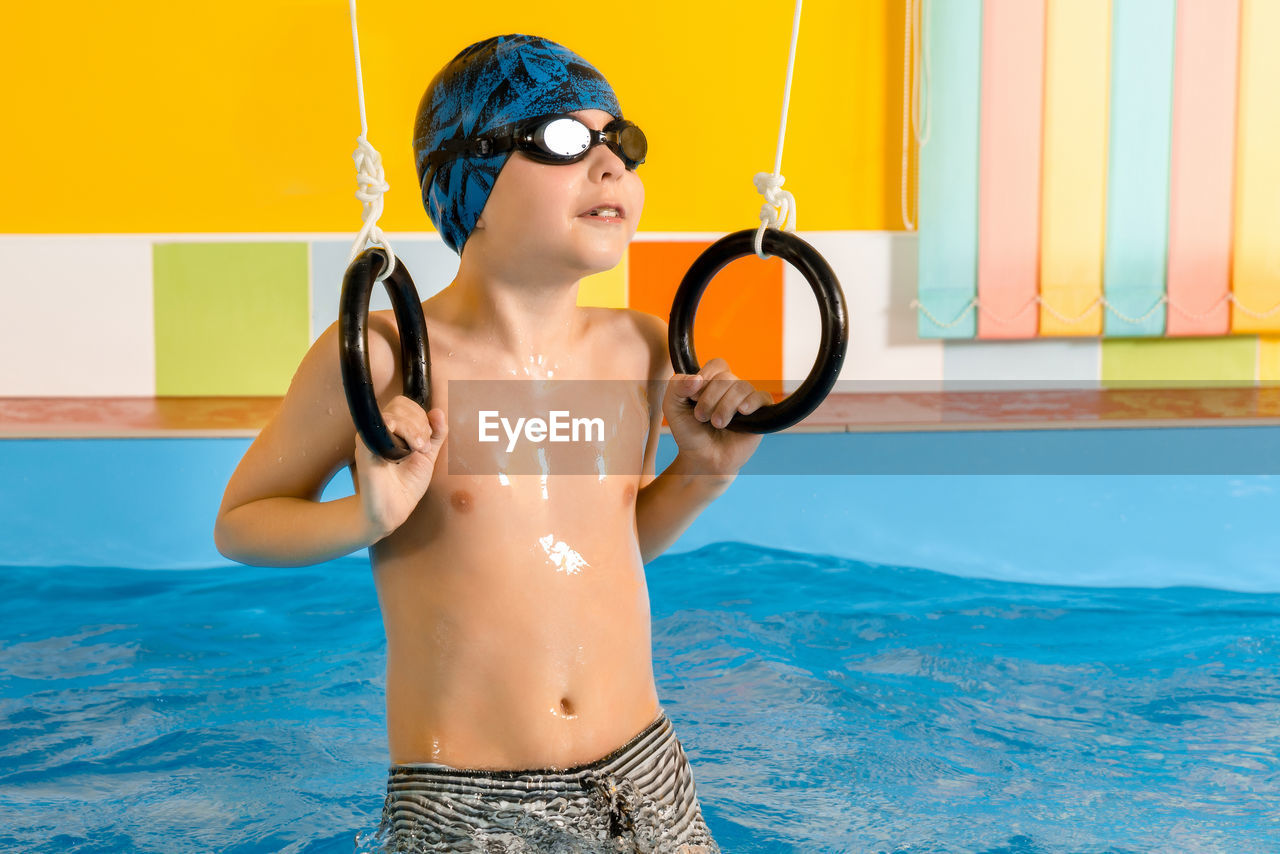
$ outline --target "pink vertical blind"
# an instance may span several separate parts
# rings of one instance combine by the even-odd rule
[[[1045,0],[985,0],[982,27],[981,128],[979,181],[978,338],[1025,338],[1036,336],[1039,316],[1035,301],[1038,292]]]
[[[1170,188],[1169,250],[1167,292],[1170,305],[1166,333],[1171,336],[1222,335],[1229,331],[1230,270],[1239,20],[1238,0],[1178,0],[1176,24]]]

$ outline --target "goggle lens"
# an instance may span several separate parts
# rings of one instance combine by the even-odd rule
[[[647,155],[647,139],[642,131],[636,125],[626,125],[619,135],[619,143],[625,157],[637,164],[642,163]]]
[[[586,125],[572,118],[565,117],[554,119],[538,127],[534,133],[534,142],[547,153],[561,157],[577,157],[589,148],[592,140],[590,130]]]
[[[606,145],[618,155],[628,169],[633,170],[644,161],[647,154],[647,138],[637,126],[626,120],[616,119],[598,133],[579,120],[570,116],[559,116],[538,121],[522,134],[517,134],[517,139],[523,138],[526,144],[517,146],[536,159],[551,163],[570,163],[581,159],[592,146],[598,142]]]

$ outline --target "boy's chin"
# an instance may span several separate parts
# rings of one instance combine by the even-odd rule
[[[614,269],[621,263],[626,250],[618,250],[598,251],[581,253],[578,258],[583,277],[606,272]]]
[[[586,232],[577,233],[566,247],[586,265],[596,272],[608,271],[621,262],[635,234],[621,226],[613,226],[606,228],[589,224]]]

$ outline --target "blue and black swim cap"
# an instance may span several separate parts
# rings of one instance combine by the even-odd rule
[[[447,245],[459,254],[476,223],[510,151],[487,157],[457,158],[444,163],[433,172],[429,186],[421,186],[426,172],[428,155],[446,140],[465,140],[529,118],[596,108],[620,119],[622,110],[609,83],[589,62],[559,44],[536,36],[514,34],[489,38],[465,48],[435,76],[420,101],[414,125],[413,150],[425,209]]]

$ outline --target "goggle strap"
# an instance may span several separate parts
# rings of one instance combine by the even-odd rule
[[[437,149],[428,155],[424,183],[435,167],[445,162],[462,157],[486,157],[504,153],[518,147],[520,142],[531,143],[534,131],[543,123],[564,116],[552,116],[529,120],[509,129],[502,129],[492,134],[475,138],[446,140],[440,143]],[[632,122],[620,118],[612,121],[600,132],[587,126],[593,144],[604,143],[625,160],[639,165],[644,160],[632,161],[623,153],[622,134],[628,127],[634,126]],[[580,156],[567,161],[580,160]]]

